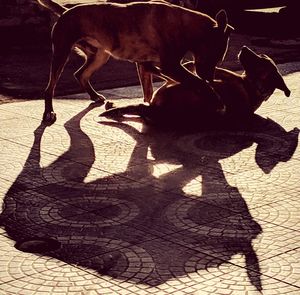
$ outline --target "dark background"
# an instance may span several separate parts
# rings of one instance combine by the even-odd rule
[[[35,1],[21,0],[0,0],[0,31],[2,43],[0,50],[0,101],[4,102],[14,99],[39,99],[47,83],[51,54],[50,30],[55,18],[52,13],[40,7]],[[282,0],[270,0],[258,1],[252,0],[236,1],[230,0],[200,1],[185,0],[177,3],[203,11],[213,16],[219,9],[223,8],[227,11],[230,23],[236,28],[231,37],[228,53],[222,66],[234,70],[240,69],[237,59],[237,54],[242,45],[246,45],[258,52],[270,55],[278,64],[300,60],[300,28],[296,21],[300,16],[299,11],[294,1]],[[93,76],[92,83],[96,89],[105,89],[138,84],[138,78],[134,64],[128,62],[111,60]],[[56,95],[62,95],[80,92],[81,90],[73,77],[73,73],[82,65],[83,59],[73,53],[57,86]],[[287,5],[282,8],[267,11],[261,10],[250,11],[249,8],[273,7],[278,5]],[[69,7],[80,1],[61,1]]]

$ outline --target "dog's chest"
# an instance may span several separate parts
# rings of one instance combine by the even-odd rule
[[[252,110],[252,108],[250,99],[249,94],[245,88],[243,84],[242,79],[235,77],[230,78],[232,79],[228,79],[220,83],[214,83],[215,88],[221,97],[227,108],[227,113],[231,115],[235,115],[241,113],[247,113]]]

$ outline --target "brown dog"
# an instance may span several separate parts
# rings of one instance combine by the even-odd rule
[[[83,89],[87,91],[92,100],[103,102],[105,98],[93,89],[89,81],[90,76],[99,68],[106,63],[110,56],[120,59],[138,63],[144,94],[145,101],[150,101],[152,94],[151,72],[163,78],[178,81],[184,81],[191,84],[199,84],[202,88],[201,78],[212,81],[216,63],[222,59],[227,49],[228,38],[232,27],[227,25],[227,17],[225,11],[221,11],[216,17],[216,21],[207,15],[160,1],[146,2],[138,2],[126,4],[107,3],[80,5],[67,9],[51,0],[37,0],[41,4],[52,10],[60,16],[53,28],[52,35],[53,55],[49,81],[45,93],[45,109],[43,120],[50,123],[54,122],[56,118],[52,104],[52,100],[56,84],[72,49],[75,46],[83,51],[87,58],[85,63],[75,74]],[[180,62],[187,52],[192,52],[195,59],[195,65],[198,76],[192,74],[181,66]]]
[[[119,117],[125,115],[138,115],[146,118],[155,123],[167,125],[173,128],[183,127],[183,125],[196,128],[204,124],[208,125],[227,121],[238,122],[240,123],[250,118],[263,102],[267,100],[272,94],[276,88],[284,91],[285,95],[289,96],[290,92],[272,59],[265,55],[258,55],[249,48],[244,46],[239,54],[239,59],[244,68],[245,72],[240,75],[228,70],[219,68],[216,69],[215,78],[212,84],[214,89],[220,96],[225,106],[225,112],[220,111],[219,106],[215,101],[205,95],[200,93],[184,83],[168,83],[164,85],[155,92],[152,100],[149,106],[143,104],[111,109],[101,114],[103,116],[113,118]],[[190,63],[186,65],[192,70],[194,69],[194,64]]]

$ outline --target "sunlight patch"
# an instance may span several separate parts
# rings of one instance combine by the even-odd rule
[[[254,170],[258,168],[255,158],[257,146],[257,143],[253,143],[250,147],[246,148],[245,147],[242,151],[238,152],[231,156],[229,156],[220,160],[219,161],[224,172],[225,171],[229,171],[232,175],[243,172],[243,171]]]
[[[198,176],[190,181],[190,182],[183,187],[183,192],[189,195],[192,195],[192,197],[201,197],[202,195],[202,176],[200,175]]]
[[[165,174],[172,172],[173,172],[179,168],[183,167],[181,166],[183,165],[170,164],[160,163],[162,164],[157,164],[153,165],[153,170],[152,175],[157,178],[159,178]]]
[[[147,159],[150,160],[155,160],[154,156],[153,155],[150,147],[148,147],[147,152]]]

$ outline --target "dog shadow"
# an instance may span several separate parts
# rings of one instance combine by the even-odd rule
[[[172,279],[186,276],[191,273],[216,267],[230,261],[234,254],[244,255],[247,274],[252,285],[259,291],[263,289],[259,261],[251,242],[262,232],[261,226],[252,218],[247,205],[238,188],[228,184],[221,165],[219,161],[234,155],[256,143],[256,164],[267,174],[280,162],[289,160],[297,147],[299,133],[297,129],[287,132],[276,122],[256,116],[252,128],[244,132],[202,132],[195,134],[176,135],[144,126],[142,133],[129,124],[118,122],[102,122],[102,124],[121,129],[137,141],[125,172],[112,175],[107,173],[93,181],[84,182],[89,173],[105,172],[100,169],[93,172],[92,167],[96,159],[96,153],[93,142],[81,129],[80,122],[84,116],[96,106],[92,104],[65,123],[65,127],[70,137],[70,146],[67,151],[46,167],[41,166],[41,142],[46,126],[41,124],[34,132],[34,142],[23,169],[5,196],[1,219],[1,223],[10,237],[18,243],[26,239],[44,237],[55,239],[61,243],[61,247],[56,250],[40,253],[80,267],[87,268],[97,274],[106,275],[121,281],[128,281],[149,286],[158,286]],[[285,149],[274,151],[272,141],[285,141]],[[156,167],[164,167],[160,176],[153,176]],[[193,181],[201,176],[201,184],[193,186]],[[176,168],[168,171],[168,164],[173,164]]]

